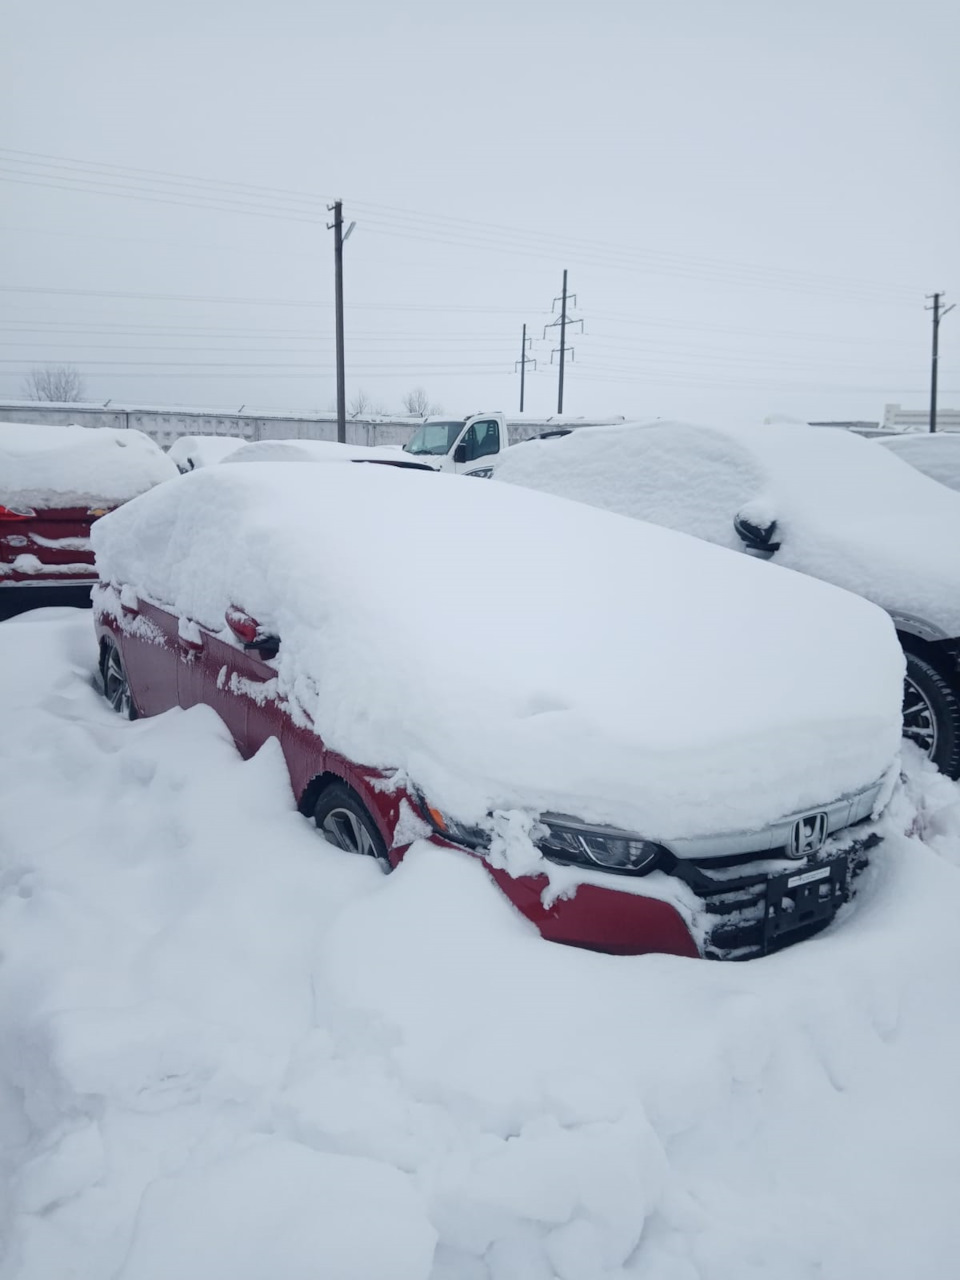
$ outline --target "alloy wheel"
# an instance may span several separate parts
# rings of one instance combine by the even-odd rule
[[[932,705],[916,683],[908,677],[904,680],[903,717],[903,736],[915,743],[928,758],[933,757],[938,746],[938,734],[937,719]]]
[[[324,818],[321,825],[322,832],[332,844],[345,851],[372,857],[379,860],[379,854],[375,842],[364,824],[347,808],[334,808]]]
[[[115,711],[126,719],[132,719],[133,703],[128,681],[118,650],[112,644],[109,648],[104,666],[104,689],[107,700]]]

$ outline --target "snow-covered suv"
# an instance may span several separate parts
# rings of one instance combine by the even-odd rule
[[[947,774],[960,777],[960,497],[870,441],[842,430],[784,425],[724,429],[660,422],[580,431],[561,440],[522,443],[508,450],[495,468],[495,478],[569,498],[685,532],[729,548],[743,550],[855,592],[883,607],[894,620],[907,660],[903,711],[904,731]],[[771,643],[762,628],[749,642],[759,650]]]

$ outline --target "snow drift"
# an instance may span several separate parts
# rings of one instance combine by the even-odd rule
[[[958,1031],[950,1013],[960,981],[960,789],[911,754],[906,782],[886,818],[886,841],[841,922],[810,942],[748,965],[713,965],[666,956],[615,958],[545,944],[468,856],[417,845],[393,876],[327,845],[295,810],[275,744],[242,762],[217,717],[203,707],[130,724],[117,719],[93,689],[96,649],[88,612],[42,611],[0,625],[0,1018],[0,1277],[4,1280],[678,1280],[895,1280],[952,1276],[960,1249]]]

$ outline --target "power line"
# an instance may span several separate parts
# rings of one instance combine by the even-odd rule
[[[691,254],[612,246],[605,248],[591,241],[470,220],[459,217],[412,211],[373,202],[353,201],[354,206],[364,213],[364,223],[373,233],[475,249],[554,258],[561,253],[576,252],[579,262],[612,268],[697,277],[702,282],[824,294],[858,301],[906,301],[913,292],[901,287],[869,281],[854,281],[801,270],[737,263]],[[7,180],[46,185],[57,179],[61,189],[83,190],[230,212],[314,222],[322,215],[325,198],[311,193],[79,160],[0,148],[7,157]]]

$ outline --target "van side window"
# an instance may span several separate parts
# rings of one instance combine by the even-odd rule
[[[471,461],[486,456],[498,453],[500,448],[499,426],[495,419],[473,423],[463,439],[467,449],[466,461]]]

